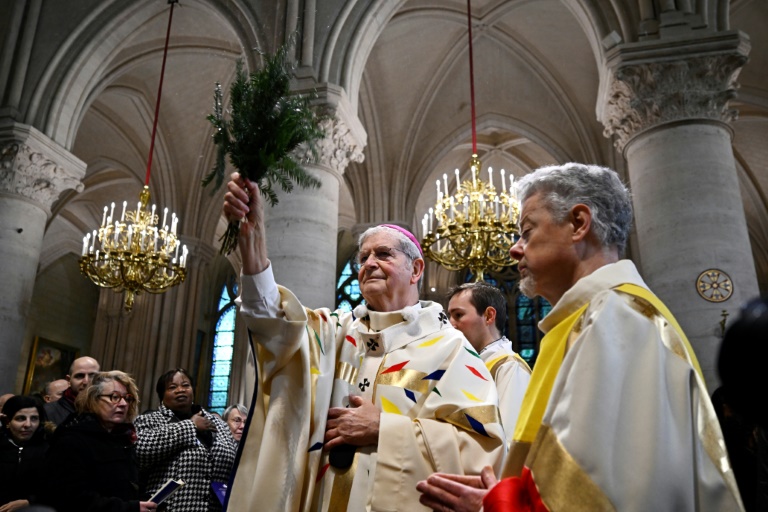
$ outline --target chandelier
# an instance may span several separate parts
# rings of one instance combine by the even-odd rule
[[[84,236],[81,256],[79,263],[81,272],[99,287],[112,288],[116,292],[125,292],[124,305],[126,312],[133,308],[135,296],[143,292],[159,294],[185,280],[188,252],[185,244],[182,249],[177,233],[179,219],[174,212],[168,218],[168,208],[163,209],[162,222],[158,223],[161,214],[155,203],[150,206],[149,181],[170,32],[174,5],[179,0],[168,0],[171,6],[165,44],[144,187],[140,194],[135,211],[127,210],[128,202],[124,200],[119,220],[115,215],[115,203],[104,207],[101,226]]]
[[[512,173],[509,174],[509,189],[507,190],[505,170],[500,171],[500,192],[494,187],[492,167],[488,169],[488,182],[483,181],[480,176],[481,165],[477,154],[471,16],[470,0],[467,0],[468,12],[470,80],[472,135],[472,155],[470,161],[471,180],[461,182],[459,169],[455,169],[456,179],[456,190],[453,196],[449,194],[447,174],[443,174],[443,183],[437,180],[437,200],[434,208],[430,208],[422,220],[423,233],[422,248],[426,256],[452,272],[468,268],[474,276],[475,281],[483,281],[486,271],[498,271],[518,263],[510,255],[510,248],[514,245],[520,208]]]

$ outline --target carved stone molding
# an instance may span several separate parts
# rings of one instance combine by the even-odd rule
[[[331,169],[342,176],[350,161],[359,163],[364,160],[363,148],[358,142],[345,122],[335,115],[331,115],[320,124],[326,136],[316,143],[317,159],[314,158],[308,147],[302,147],[298,152],[299,156],[303,159]]]
[[[709,56],[662,62],[652,62],[622,66],[614,72],[609,86],[608,97],[601,120],[605,128],[604,133],[606,137],[615,136],[614,145],[621,151],[634,135],[659,124],[687,119],[703,119],[730,122],[737,118],[737,111],[728,107],[728,101],[736,96],[736,79],[741,68],[747,62],[747,56],[739,54]]]
[[[73,189],[80,192],[84,187],[80,180],[85,174],[86,164],[81,161],[33,128],[22,125],[14,125],[0,131],[0,192],[18,195],[38,203],[46,209],[50,208],[64,190]]]

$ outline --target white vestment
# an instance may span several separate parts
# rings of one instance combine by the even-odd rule
[[[485,465],[500,467],[504,446],[495,385],[484,364],[460,332],[451,327],[441,305],[426,301],[398,312],[372,313],[358,320],[350,313],[305,309],[288,289],[275,287],[270,267],[264,273],[242,277],[241,316],[246,320],[257,357],[258,387],[243,437],[228,503],[228,510],[311,511],[321,510],[423,511],[415,484],[436,471],[477,475]],[[328,408],[347,406],[349,394],[357,394],[373,402],[381,411],[378,445],[358,448],[350,469],[330,467],[328,454],[322,449]]]
[[[504,336],[483,348],[479,353],[495,381],[499,397],[499,408],[507,442],[511,441],[517,419],[523,399],[531,374],[531,370],[527,363],[512,349],[512,342]]]

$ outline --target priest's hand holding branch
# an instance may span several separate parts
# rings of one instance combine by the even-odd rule
[[[325,449],[328,450],[341,445],[365,446],[378,444],[380,417],[381,412],[374,404],[361,397],[353,395],[349,396],[350,408],[329,408],[325,437]]]
[[[227,184],[227,190],[223,207],[223,211],[228,221],[241,220],[240,231],[238,243],[243,261],[243,275],[252,275],[260,273],[270,265],[267,256],[263,203],[259,190],[256,184],[234,172],[231,176],[231,180]]]

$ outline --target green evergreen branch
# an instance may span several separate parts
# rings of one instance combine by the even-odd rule
[[[217,83],[215,88],[213,114],[206,117],[214,128],[213,139],[217,152],[214,167],[202,180],[203,187],[214,183],[212,193],[221,187],[225,178],[226,156],[242,176],[258,184],[261,193],[273,207],[279,201],[272,185],[279,185],[283,191],[292,192],[294,184],[304,188],[318,188],[321,182],[306,171],[296,159],[295,151],[304,143],[316,158],[315,142],[325,136],[319,123],[324,119],[310,104],[312,97],[308,95],[292,95],[290,89],[292,69],[287,55],[296,38],[292,37],[273,56],[265,56],[264,67],[250,74],[245,73],[241,60],[237,64],[235,79],[230,88],[229,120],[224,119],[221,86]],[[221,254],[227,254],[236,247],[240,222],[233,221],[222,238]]]

